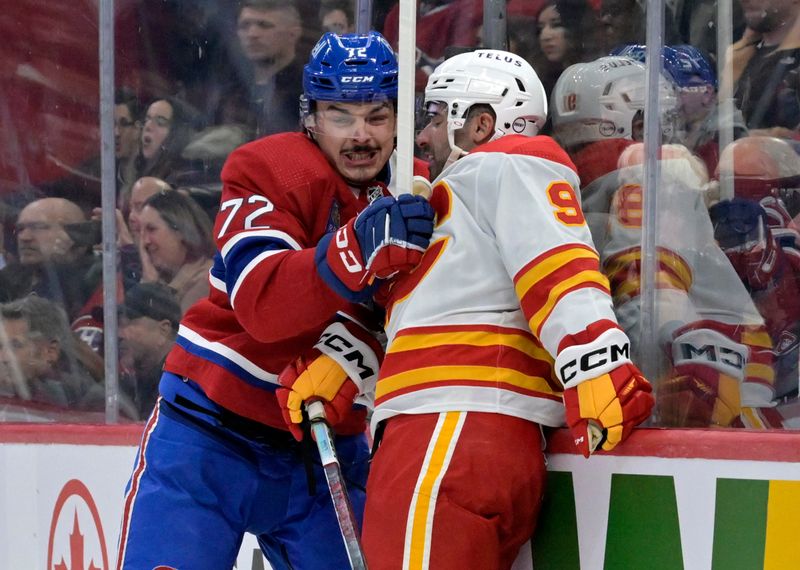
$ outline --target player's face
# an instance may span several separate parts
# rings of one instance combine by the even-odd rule
[[[394,148],[394,141],[396,133],[396,118],[393,106],[390,102],[370,103],[346,103],[319,101],[314,116],[314,125],[311,130],[318,145],[328,159],[345,179],[352,182],[366,182],[375,178],[389,160]]]
[[[446,114],[448,105],[430,101],[427,105],[427,123],[416,137],[416,142],[429,162],[431,179],[436,178],[443,170],[452,150],[448,138],[448,128]]]

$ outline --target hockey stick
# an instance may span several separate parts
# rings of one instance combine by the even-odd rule
[[[333,442],[333,437],[325,417],[324,405],[321,401],[317,400],[307,404],[307,410],[311,424],[311,430],[317,445],[334,508],[352,570],[367,570],[365,558],[361,547],[357,525]]]
[[[409,192],[412,188],[414,147],[415,115],[415,80],[416,58],[416,0],[410,0],[399,3],[398,48],[398,63],[399,67],[398,88],[397,133],[397,159],[396,188],[401,192]]]
[[[589,453],[592,454],[599,448],[600,448],[605,441],[607,436],[607,430],[600,427],[596,422],[589,420],[587,427],[587,432],[589,440]]]

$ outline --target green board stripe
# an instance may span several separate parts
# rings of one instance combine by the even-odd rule
[[[769,481],[718,479],[716,489],[715,523],[713,545],[712,570],[762,570],[764,564],[767,506],[769,491]]]
[[[636,569],[659,570],[683,570],[683,562],[675,491],[673,479],[669,476],[631,475],[613,474],[612,481],[604,570],[632,570]]]
[[[534,569],[539,570],[576,570],[580,569],[578,546],[576,515],[572,474],[568,472],[549,471],[547,475],[547,487],[533,542],[533,551]]]

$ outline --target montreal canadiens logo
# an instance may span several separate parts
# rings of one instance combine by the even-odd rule
[[[519,117],[513,121],[512,125],[512,129],[517,133],[522,133],[526,126],[526,119]]]
[[[89,490],[81,481],[74,479],[65,484],[56,501],[50,526],[47,565],[47,570],[110,570],[105,538],[98,510]]]

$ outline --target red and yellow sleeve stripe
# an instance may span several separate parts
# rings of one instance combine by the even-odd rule
[[[514,278],[516,293],[521,302],[521,306],[532,331],[538,337],[545,322],[560,300],[566,295],[579,289],[590,288],[599,289],[609,295],[610,289],[608,280],[601,272],[599,266],[599,257],[596,251],[590,247],[582,244],[566,244],[542,254],[522,268]]]
[[[516,329],[487,326],[451,326],[419,327],[402,331],[397,335],[387,350],[376,390],[376,405],[398,395],[434,387],[472,386],[503,389],[527,395],[556,399],[560,398],[560,385],[553,375],[552,358],[530,333]]]

